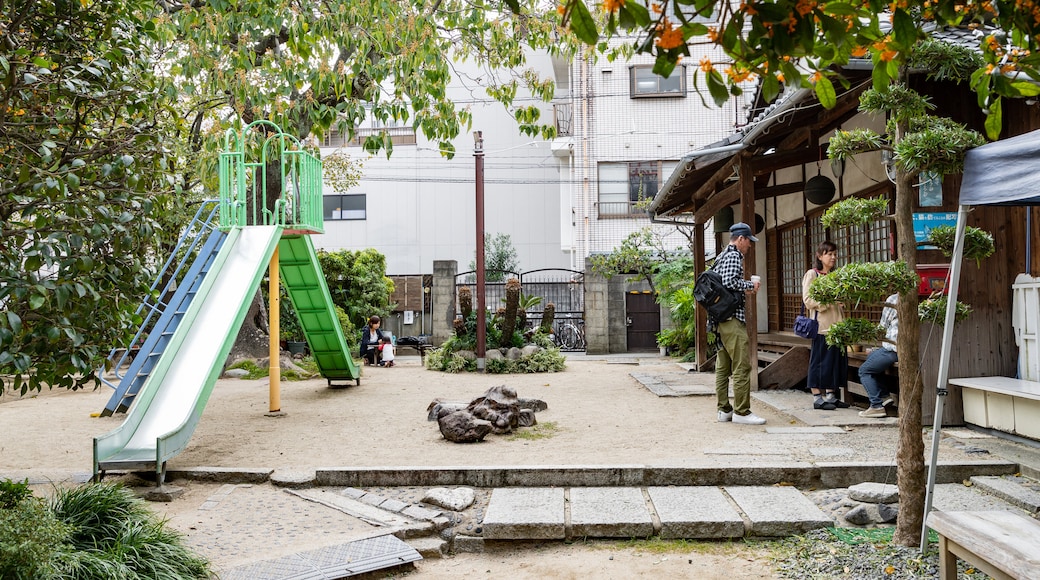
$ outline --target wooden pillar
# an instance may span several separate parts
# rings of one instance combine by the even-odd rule
[[[754,175],[750,153],[742,152],[740,156],[739,169],[740,200],[742,221],[748,224],[754,234],[755,224],[755,192]],[[749,336],[749,344],[751,363],[751,384],[752,390],[758,390],[759,386],[758,375],[757,304],[757,294],[747,295],[745,307],[746,323]],[[745,279],[749,279],[750,275],[756,272],[756,248],[752,247],[744,257],[744,273]],[[757,243],[764,243],[764,235],[761,241]]]
[[[695,310],[695,321],[696,331],[695,335],[696,367],[699,371],[703,370],[707,362],[707,326],[708,322],[706,311],[698,306]],[[695,264],[695,272],[699,274],[705,271],[705,229],[703,223],[697,222],[694,227],[693,240],[693,256]]]

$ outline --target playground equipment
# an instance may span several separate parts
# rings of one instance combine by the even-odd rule
[[[309,234],[323,232],[321,161],[300,148],[298,141],[267,121],[258,121],[238,133],[228,131],[220,161],[219,230],[199,223],[213,224],[213,213],[200,210],[189,229],[191,241],[183,237],[177,248],[198,249],[193,263],[184,271],[187,258],[182,259],[152,305],[148,300],[140,309],[149,313],[132,345],[141,346],[102,414],[128,411],[122,426],[94,439],[93,468],[95,481],[111,469],[154,469],[159,485],[165,480],[166,462],[186,448],[237,336],[250,303],[269,264],[275,265],[291,300],[320,371],[332,387],[333,381],[354,380],[360,385],[360,371],[351,356]],[[245,162],[247,147],[257,154],[259,161]],[[165,300],[175,279],[180,281],[171,299]],[[123,361],[114,350],[113,361],[117,370]]]

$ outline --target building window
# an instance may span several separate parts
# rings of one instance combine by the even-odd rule
[[[326,195],[323,200],[324,208],[324,220],[365,220],[367,216],[366,205],[366,194],[353,194],[351,195]]]
[[[642,200],[651,199],[656,195],[663,180],[674,168],[677,162],[671,161],[638,161],[640,162],[600,163],[598,167],[599,174],[598,187],[599,192],[598,213],[600,218],[615,218],[645,215],[638,205]]]
[[[629,67],[630,73],[630,94],[631,98],[650,97],[686,97],[686,65],[677,66],[669,77],[665,78],[653,72],[652,65],[634,65]]]

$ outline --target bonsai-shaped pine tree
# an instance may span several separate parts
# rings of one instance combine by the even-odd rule
[[[917,267],[917,245],[912,222],[913,182],[922,172],[931,171],[941,174],[962,172],[965,151],[985,143],[982,136],[948,119],[927,114],[933,107],[926,98],[905,86],[907,68],[931,70],[930,78],[963,81],[978,67],[977,57],[969,50],[925,40],[917,44],[896,82],[866,91],[861,97],[860,111],[889,115],[885,136],[863,129],[837,132],[830,141],[829,155],[841,160],[861,152],[883,150],[893,155],[895,174],[895,220],[899,262],[852,265],[841,268],[831,275],[819,278],[810,289],[810,296],[821,303],[848,302],[863,304],[880,304],[888,294],[897,293],[901,296],[897,308],[900,324],[898,347],[901,367],[914,370],[920,366],[919,337],[920,331]],[[903,372],[899,376],[901,398],[897,465],[900,511],[894,542],[905,545],[918,545],[923,518],[926,483],[922,429],[922,380],[919,372]],[[823,217],[824,226],[832,228],[864,224],[887,217],[888,201],[849,199],[834,205]],[[828,334],[828,344],[842,346],[879,339],[876,325],[861,319],[849,319],[834,326]],[[987,254],[984,247],[974,258],[979,259]],[[992,253],[992,241],[990,237],[988,253]]]

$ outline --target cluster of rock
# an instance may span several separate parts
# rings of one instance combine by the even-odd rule
[[[503,359],[516,360],[533,355],[545,349],[533,344],[529,344],[521,348],[515,347],[494,349],[494,348],[487,349],[484,357],[488,360],[498,360]],[[477,357],[475,352],[471,350],[460,350],[455,353],[467,360],[471,360],[475,361]]]
[[[548,409],[546,402],[536,399],[522,399],[518,397],[515,389],[504,385],[489,388],[482,396],[474,399],[468,403],[460,402],[448,402],[441,399],[434,399],[428,407],[428,420],[437,421],[442,435],[447,440],[458,443],[480,442],[490,433],[502,434],[511,433],[515,428],[532,426],[538,423],[534,413]]]
[[[899,503],[898,487],[894,485],[871,482],[866,482],[848,488],[848,498],[845,504],[849,509],[843,517],[849,524],[864,526],[895,523],[898,515],[898,505],[889,505]]]

